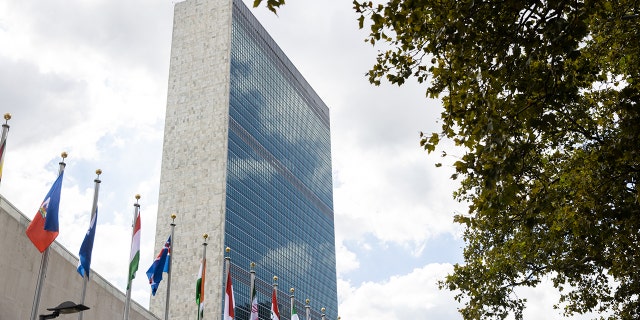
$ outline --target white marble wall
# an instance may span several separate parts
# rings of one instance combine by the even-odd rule
[[[224,252],[223,244],[229,98],[229,82],[232,0],[189,0],[175,4],[174,23],[168,90],[156,236],[155,253],[159,252],[170,233],[171,214],[176,214],[170,295],[169,320],[196,319],[195,284],[202,252],[202,233],[209,234],[207,250],[207,275],[205,299],[205,318],[216,319],[222,312],[220,308],[222,275]],[[167,282],[166,273],[157,293],[150,301],[150,311],[164,319]]]

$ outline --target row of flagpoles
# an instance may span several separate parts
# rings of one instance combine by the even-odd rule
[[[50,246],[59,234],[59,226],[58,215],[62,184],[67,154],[63,151],[57,177],[25,232],[27,236],[38,250],[42,253],[40,266],[31,315],[31,320],[36,320],[42,291],[48,265]],[[80,304],[84,304],[87,286],[89,279],[91,259],[96,230],[98,214],[98,197],[102,171],[98,169],[96,174],[90,224],[79,251],[79,259],[77,270],[83,279],[83,283]],[[172,214],[171,234],[147,271],[147,277],[154,297],[164,273],[167,273],[167,283],[165,313],[165,320],[168,320],[170,295],[172,240],[174,236],[175,221],[176,215]],[[128,320],[130,309],[132,282],[138,269],[140,258],[140,235],[141,227],[139,195],[136,196],[132,226],[131,244],[123,320]],[[197,310],[197,319],[201,320],[204,316],[205,284],[206,272],[206,250],[208,234],[203,234],[204,239],[201,263],[196,284],[196,294],[195,299]],[[225,291],[223,320],[235,320],[235,304],[230,267],[230,257],[226,256],[225,261]],[[248,320],[259,320],[258,315],[259,307],[256,293],[254,263],[252,263],[250,274],[250,294],[251,312]],[[0,142],[0,182],[2,177],[2,170],[6,148],[6,143],[11,115],[7,113],[4,117],[5,121]],[[281,320],[277,301],[277,275],[274,280],[270,314],[270,320]],[[297,314],[293,293],[295,289],[291,288],[291,320],[300,320]],[[309,302],[307,298],[306,313],[306,320],[311,320]],[[325,320],[325,308],[321,308],[321,319]],[[83,320],[83,311],[78,314],[78,320]],[[226,252],[231,252],[227,247]]]
[[[164,319],[169,320],[169,312],[171,269],[171,254],[173,251],[173,239],[176,215],[172,215],[171,234],[156,257],[152,265],[147,272],[152,291],[152,295],[155,295],[161,281],[163,273],[167,273],[167,284]],[[201,263],[196,281],[196,294],[195,298],[197,319],[200,320],[204,318],[205,283],[206,277],[206,251],[208,234],[204,233],[203,238],[204,238]],[[224,264],[225,272],[225,290],[223,310],[223,320],[235,320],[235,303],[230,266],[230,257],[226,256]],[[251,263],[250,278],[250,302],[251,306],[248,320],[259,320],[259,307],[255,282],[255,263]],[[277,283],[278,277],[274,276],[273,290],[271,299],[270,320],[281,320],[277,299]],[[290,320],[300,320],[295,305],[294,292],[294,288],[291,288],[291,313]],[[311,320],[311,312],[309,304],[309,299],[306,299],[306,316],[305,320]],[[321,308],[321,320],[325,320],[325,308]],[[227,255],[230,251],[230,248],[226,248]]]
[[[58,176],[42,202],[38,210],[26,229],[25,234],[33,244],[42,254],[31,313],[30,320],[36,320],[38,316],[39,305],[48,266],[50,246],[59,234],[59,221],[58,216],[61,192],[67,153],[61,153],[62,160],[59,164]],[[90,225],[79,250],[79,259],[77,271],[83,279],[83,283],[80,304],[84,304],[87,285],[89,279],[91,259],[96,230],[98,211],[97,205],[98,201],[99,188],[101,181],[99,177],[102,172],[99,168],[96,172],[97,176],[95,180],[94,195],[92,204]],[[124,319],[128,319],[129,308],[131,297],[131,282],[138,268],[140,240],[140,224],[139,203],[140,195],[136,195],[130,261],[127,288],[127,295],[124,314]],[[9,127],[8,122],[11,118],[11,114],[7,113],[3,116],[5,120],[0,141],[0,181],[1,181]],[[82,320],[84,314],[80,311],[78,319]]]
[[[233,290],[232,279],[230,269],[230,256],[225,257],[225,267],[226,273],[224,307],[223,320],[235,320],[235,300]],[[256,289],[254,263],[251,263],[250,278],[250,301],[251,307],[248,320],[259,320],[259,307]],[[281,320],[278,306],[277,297],[278,293],[277,284],[278,277],[274,275],[273,280],[274,280],[271,300],[270,317],[271,320]],[[290,320],[300,320],[295,305],[294,288],[291,288],[290,305]],[[309,299],[306,299],[306,316],[305,320],[311,320],[311,312],[309,304]],[[203,282],[204,280],[204,273],[203,268],[206,264],[205,256],[206,252],[203,251],[202,265],[200,274]],[[202,319],[202,313],[203,307],[202,300],[196,299],[199,304],[198,320]],[[325,308],[321,308],[321,320],[325,320]],[[230,249],[226,247],[226,252],[229,253]],[[206,242],[202,245],[206,246]],[[197,284],[200,285],[200,280]]]
[[[63,151],[58,177],[45,197],[39,209],[30,223],[25,232],[27,236],[38,250],[42,253],[41,262],[31,315],[31,320],[36,320],[39,307],[39,303],[48,264],[50,246],[59,234],[59,222],[58,215],[62,182],[66,165],[64,160],[68,155]],[[84,304],[87,286],[89,280],[91,259],[96,230],[98,214],[98,200],[99,188],[101,181],[99,177],[102,172],[99,168],[96,172],[97,176],[95,180],[94,195],[92,204],[90,225],[79,250],[77,271],[83,279],[83,283],[80,304]],[[129,315],[131,296],[131,283],[138,268],[140,255],[140,206],[138,202],[140,195],[135,195],[136,201],[134,205],[134,218],[132,226],[132,237],[127,282],[127,289],[123,319],[128,319]],[[84,319],[81,311],[78,316],[79,320]],[[152,264],[150,270],[156,267]]]

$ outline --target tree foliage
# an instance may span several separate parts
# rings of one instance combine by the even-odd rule
[[[285,0],[264,0],[266,3],[266,7],[275,14],[276,12],[277,14],[277,9],[281,6],[285,4]],[[263,0],[254,0],[253,6],[256,7],[260,6],[263,2]]]
[[[410,77],[426,84],[427,96],[442,100],[442,126],[439,132],[421,135],[421,146],[429,152],[433,152],[441,139],[450,139],[465,152],[455,164],[453,179],[459,179],[460,187],[453,196],[470,204],[468,213],[456,216],[455,221],[465,226],[464,264],[455,265],[454,271],[441,282],[441,287],[458,292],[457,299],[464,304],[460,311],[465,319],[503,319],[510,314],[521,320],[526,301],[514,293],[515,288],[533,286],[548,278],[561,294],[557,306],[566,315],[594,312],[615,319],[640,319],[640,191],[637,184],[640,174],[640,3],[636,0],[521,0],[503,1],[481,0],[391,0],[380,4],[355,0],[354,8],[359,14],[360,28],[371,28],[366,41],[381,47],[377,60],[368,74],[370,82],[377,84],[384,80],[400,85]]]

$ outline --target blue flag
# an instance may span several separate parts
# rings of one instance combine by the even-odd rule
[[[162,276],[163,272],[168,272],[168,269],[170,257],[171,237],[169,236],[163,247],[146,273],[150,283],[152,291],[152,295],[156,296],[155,295],[160,282],[162,280]]]
[[[96,229],[96,224],[98,213],[97,206],[96,210],[91,220],[90,225],[79,251],[79,262],[77,270],[81,276],[85,276],[89,277],[90,268],[92,252],[94,241]]]

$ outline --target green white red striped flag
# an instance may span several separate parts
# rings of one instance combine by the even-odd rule
[[[196,303],[198,307],[198,319],[203,319],[204,307],[205,287],[206,265],[206,259],[202,259],[202,260],[197,280],[196,285]]]
[[[127,290],[130,289],[131,283],[135,277],[135,274],[138,269],[140,256],[140,245],[141,229],[141,225],[140,214],[138,213],[135,220],[133,236],[132,236],[130,256],[129,272],[128,279]]]
[[[251,294],[251,307],[250,320],[259,320],[258,315],[258,302],[256,289],[254,284]]]
[[[294,320],[299,320],[299,317],[298,317],[295,305],[294,303],[292,306],[292,311],[291,318],[289,319]]]

